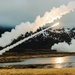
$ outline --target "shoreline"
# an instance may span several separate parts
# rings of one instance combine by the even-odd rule
[[[20,53],[8,53],[8,54],[0,56],[0,63],[4,63],[13,62],[20,62],[26,59],[36,58],[40,58],[53,57],[58,57],[71,56],[75,56],[75,53],[32,53],[34,54],[30,53],[32,54]]]

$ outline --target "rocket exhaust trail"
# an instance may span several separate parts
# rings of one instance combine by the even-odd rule
[[[5,47],[9,45],[15,40],[22,35],[23,35],[27,32],[31,32],[29,31],[35,32],[38,28],[43,26],[49,23],[53,23],[55,20],[60,19],[62,19],[60,18],[67,14],[73,11],[74,13],[75,7],[75,1],[72,1],[70,2],[66,5],[60,5],[62,6],[55,8],[57,7],[53,7],[50,11],[46,11],[44,15],[41,17],[40,15],[36,17],[37,18],[33,21],[35,22],[32,22],[32,23],[28,21],[28,22],[23,23],[23,21],[20,25],[16,25],[15,29],[14,27],[10,32],[7,31],[2,34],[1,33],[0,42],[0,47]]]
[[[45,29],[34,34],[28,37],[23,39],[24,40],[21,40],[18,42],[12,45],[5,48],[1,50],[0,51],[0,55],[1,55],[7,51],[8,51],[13,48],[17,46],[26,41],[32,38],[37,35],[42,33],[47,30],[60,24],[58,23],[55,24]]]

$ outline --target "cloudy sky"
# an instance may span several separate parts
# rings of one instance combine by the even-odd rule
[[[36,17],[36,16],[41,15],[39,16],[43,16],[46,11],[50,11],[53,7],[59,7],[61,5],[65,4],[66,5],[71,1],[75,1],[75,0],[0,0],[0,26],[3,26],[8,27],[6,26],[11,27],[15,27],[15,26],[20,24],[22,22],[31,21],[29,22],[34,22],[34,21]],[[67,27],[71,27],[75,26],[75,20],[74,22],[75,18],[75,12],[71,12],[71,13],[66,15],[61,18],[61,20],[59,20],[61,24],[61,25],[65,26],[66,24]]]

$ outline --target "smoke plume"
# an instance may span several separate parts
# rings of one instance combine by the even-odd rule
[[[53,50],[57,50],[59,52],[75,52],[75,39],[72,39],[72,40],[70,45],[65,42],[60,43],[56,44],[53,45],[51,49]]]
[[[47,30],[56,26],[60,24],[58,23],[55,24],[43,30],[32,35],[28,37],[23,39],[24,40],[21,40],[18,42],[12,45],[5,48],[1,50],[0,51],[0,55],[1,55],[7,51],[8,51],[13,48],[26,41],[30,39],[31,38],[32,38],[37,35],[42,33]]]
[[[15,29],[12,29],[11,32],[5,32],[5,33],[1,35],[0,40],[0,47],[4,47],[12,43],[12,41],[16,39],[20,36],[25,34],[27,32],[33,31],[34,33],[37,29],[37,28],[41,27],[46,24],[49,23],[51,23],[55,21],[53,20],[59,19],[64,15],[71,12],[72,11],[74,11],[75,7],[75,1],[71,2],[69,2],[67,6],[63,5],[57,8],[53,7],[50,12],[46,12],[43,17],[37,16],[34,22],[32,23],[28,22],[22,23],[21,24],[16,26]]]

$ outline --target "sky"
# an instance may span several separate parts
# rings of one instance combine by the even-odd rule
[[[46,11],[50,11],[53,7],[58,7],[64,4],[66,5],[71,1],[75,1],[75,0],[0,0],[0,28],[1,26],[6,27],[15,27],[17,25],[21,24],[21,22],[28,22],[26,21],[34,22],[34,21],[39,14],[41,17],[42,17]],[[64,16],[59,20],[62,26],[63,25],[65,27],[74,27],[75,25],[75,20],[74,22],[75,18],[75,12],[72,12]]]

